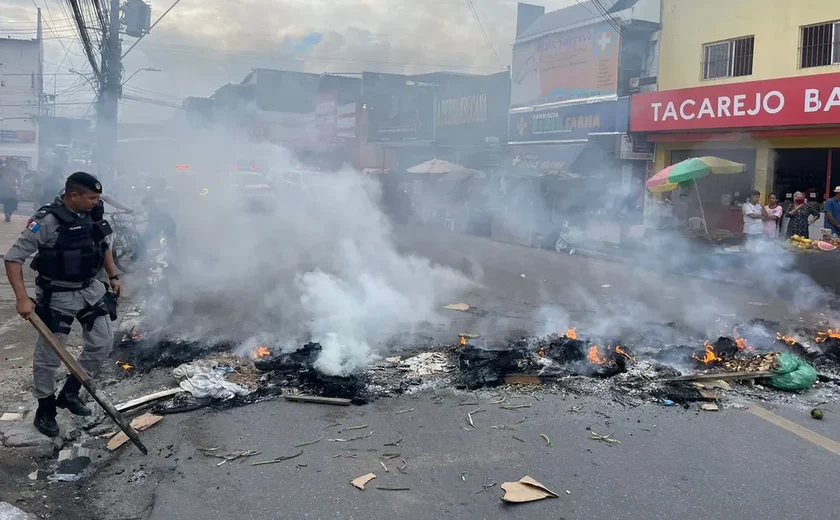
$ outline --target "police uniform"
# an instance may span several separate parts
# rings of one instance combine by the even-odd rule
[[[89,213],[79,213],[69,210],[59,198],[45,206],[32,217],[18,239],[4,258],[5,262],[24,263],[33,253],[37,253],[31,267],[38,272],[36,312],[64,345],[74,319],[79,320],[83,328],[84,349],[78,359],[79,363],[91,377],[97,375],[113,344],[111,320],[116,318],[116,298],[97,277],[103,266],[110,228],[103,217],[95,218]],[[78,396],[81,385],[71,374],[56,400],[55,395],[55,374],[62,362],[39,334],[34,353],[33,377],[35,397],[40,401],[35,426],[45,434],[57,433],[55,422],[56,406],[66,408],[76,415],[91,415]],[[101,185],[93,176],[79,172],[70,176],[68,180],[101,194]]]

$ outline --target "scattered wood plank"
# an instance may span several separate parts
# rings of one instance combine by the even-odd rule
[[[706,389],[698,389],[701,398],[705,401],[713,402],[717,401],[718,397],[717,393]]]
[[[180,388],[174,388],[150,394],[116,405],[115,407],[119,412],[123,412],[137,408],[148,403],[175,395],[184,391]]]
[[[511,374],[504,376],[504,382],[508,384],[531,385],[537,385],[546,383],[557,379],[565,374]]]
[[[138,433],[148,429],[162,420],[163,416],[146,413],[137,417],[131,421],[130,426]],[[130,440],[124,432],[120,431],[109,440],[106,448],[110,451],[114,451]]]
[[[720,409],[719,408],[716,404],[712,403],[704,403],[702,404],[701,405],[701,409],[705,411],[717,411]]]
[[[671,378],[663,379],[662,382],[687,381],[712,381],[735,380],[750,380],[773,377],[778,374],[771,371],[753,371],[749,372],[716,373],[712,374],[695,374]]]
[[[315,396],[305,395],[284,395],[285,400],[293,402],[298,402],[320,404],[326,404],[344,406],[348,406],[352,403],[350,399],[340,398],[335,398]]]

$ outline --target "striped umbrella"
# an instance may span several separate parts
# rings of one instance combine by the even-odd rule
[[[712,156],[687,159],[664,169],[646,181],[645,185],[649,191],[656,193],[671,191],[675,189],[681,184],[691,182],[695,184],[703,222],[704,229],[708,234],[708,229],[706,223],[705,214],[699,192],[696,188],[697,179],[713,174],[734,174],[743,172],[746,168],[743,164]]]

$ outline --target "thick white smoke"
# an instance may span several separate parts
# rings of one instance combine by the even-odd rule
[[[344,375],[368,363],[389,337],[439,319],[437,310],[450,301],[468,283],[457,271],[434,265],[426,259],[398,253],[391,239],[392,228],[380,208],[380,191],[377,179],[347,169],[337,173],[286,175],[279,173],[276,193],[258,203],[227,186],[216,173],[228,173],[230,167],[222,164],[214,171],[198,171],[170,180],[178,194],[176,211],[179,255],[165,281],[148,296],[150,315],[146,326],[164,334],[186,335],[194,341],[235,343],[244,350],[261,343],[282,350],[296,349],[309,340],[321,343],[323,350],[316,367],[328,374]],[[293,163],[282,149],[272,147],[251,151],[261,156],[260,164],[272,166],[276,171],[294,171]]]

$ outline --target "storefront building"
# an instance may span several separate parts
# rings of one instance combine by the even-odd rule
[[[511,101],[508,125],[508,155],[499,168],[499,174],[509,178],[514,201],[517,188],[524,193],[520,199],[534,199],[533,192],[541,193],[541,208],[525,220],[543,222],[555,227],[572,218],[581,226],[592,224],[599,232],[585,232],[591,239],[620,243],[622,232],[615,218],[611,223],[599,222],[587,212],[602,210],[615,214],[634,190],[639,191],[653,156],[653,148],[645,141],[634,143],[629,133],[629,93],[640,90],[641,78],[655,76],[649,68],[652,35],[659,29],[659,0],[625,1],[603,1],[599,7],[588,1],[546,14],[543,7],[519,4],[516,37],[513,49]],[[550,236],[553,229],[543,229],[539,234]],[[529,186],[539,181],[539,189]]]
[[[721,227],[737,227],[739,216],[730,214],[753,186],[761,192],[764,199],[773,192],[781,200],[790,199],[795,191],[803,191],[811,201],[823,202],[840,182],[840,3],[807,0],[769,5],[761,0],[686,2],[679,0],[663,0],[663,16],[659,56],[658,91],[632,95],[630,125],[635,139],[656,143],[653,172],[692,156],[714,155],[746,164],[746,172],[739,176],[716,176],[698,187],[706,201],[719,201],[719,218],[730,223]]]

